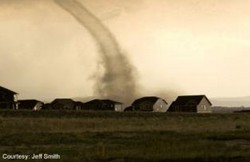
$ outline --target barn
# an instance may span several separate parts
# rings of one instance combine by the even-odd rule
[[[0,108],[3,109],[18,109],[17,94],[17,93],[13,91],[8,89],[1,86],[0,87]]]
[[[168,109],[168,103],[163,99],[159,97],[153,96],[146,96],[148,97],[143,97],[135,100],[132,104],[132,109],[135,111],[144,111],[161,112],[166,112]]]
[[[87,110],[99,110],[103,111],[101,110],[112,111],[119,111],[117,112],[123,111],[123,104],[120,102],[115,101],[108,99],[96,99],[89,101],[85,103],[84,104],[84,108],[82,109]]]
[[[170,112],[188,112],[205,113],[211,113],[212,111],[212,104],[209,100],[205,95],[189,95],[187,96],[178,96],[176,100],[171,104],[168,110]]]
[[[44,103],[41,101],[40,101],[33,99],[30,99],[26,100],[18,100],[19,105],[19,109],[30,110],[32,110],[37,111],[42,109]]]

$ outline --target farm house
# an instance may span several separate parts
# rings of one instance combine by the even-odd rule
[[[162,112],[166,112],[168,108],[168,103],[163,99],[159,97],[153,96],[147,96],[149,97],[144,97],[137,99],[133,102],[131,107],[129,107],[133,109],[131,110],[140,111],[145,111]]]
[[[212,111],[212,104],[209,100],[205,95],[191,95],[189,96],[178,96],[176,100],[171,104],[168,110],[170,112],[189,112],[206,113],[211,113]]]
[[[30,99],[28,100],[18,100],[19,105],[19,109],[21,109],[32,110],[37,111],[42,109],[44,103],[40,101],[34,99]]]
[[[96,99],[92,100],[88,102],[84,103],[84,108],[82,109],[87,110],[102,110],[119,111],[123,111],[123,104],[120,102],[115,101],[107,99]]]
[[[13,91],[8,89],[1,86],[0,87],[0,108],[3,109],[18,109],[17,97],[17,93]]]
[[[60,98],[53,100],[50,104],[50,109],[55,109],[70,110],[75,110],[75,101],[71,99],[67,98]]]

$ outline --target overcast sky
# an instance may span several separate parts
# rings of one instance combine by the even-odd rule
[[[250,77],[248,71],[250,67],[250,0],[244,0],[123,0],[81,0],[82,4],[98,17],[107,26],[117,39],[122,50],[126,53],[137,70],[138,79],[141,95],[149,95],[162,94],[166,95],[189,94],[205,94],[209,97],[223,97],[250,96]],[[42,100],[50,100],[57,97],[85,97],[93,95],[94,75],[98,68],[98,48],[94,40],[85,28],[80,25],[74,18],[50,0],[0,0],[0,84],[19,93],[19,98],[36,98]]]

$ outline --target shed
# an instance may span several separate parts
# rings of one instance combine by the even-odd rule
[[[146,96],[148,97],[143,97],[135,100],[132,104],[132,109],[136,111],[145,111],[162,112],[166,112],[168,109],[168,103],[163,99],[159,97],[153,96]]]
[[[189,112],[206,113],[211,113],[212,111],[212,104],[209,100],[205,95],[189,95],[187,96],[178,96],[176,100],[171,104],[168,110],[170,112]]]

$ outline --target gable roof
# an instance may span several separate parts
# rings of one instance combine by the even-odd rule
[[[123,104],[120,102],[108,99],[102,99],[104,100],[100,100],[102,101],[109,104]]]
[[[89,110],[113,110],[111,111],[115,110],[115,107],[118,103],[118,105],[122,105],[122,103],[120,102],[115,101],[107,99],[95,99],[90,101],[89,101],[85,103],[84,103],[83,107],[85,107],[82,109]]]
[[[84,104],[88,104],[97,103],[102,104],[123,104],[120,102],[115,101],[108,99],[96,99],[89,101]]]
[[[59,104],[57,103],[64,104],[68,104],[75,103],[75,101],[69,98],[58,98],[54,100],[50,103],[53,104]]]
[[[4,87],[0,86],[0,91],[5,91],[9,93],[16,94],[17,94],[17,93]]]
[[[50,107],[53,109],[69,109],[71,110],[76,108],[76,104],[75,101],[69,98],[58,98],[54,100],[50,103]]]
[[[183,105],[187,105],[191,104],[198,105],[204,97],[207,100],[210,105],[212,105],[212,104],[209,100],[205,95],[189,95],[187,96],[178,96],[176,100],[171,104],[174,106]]]
[[[134,106],[140,104],[144,102],[150,102],[151,104],[155,104],[156,103],[158,99],[162,99],[166,104],[167,102],[165,100],[159,97],[153,96],[145,96],[147,97],[143,97],[135,100],[132,104],[132,106]]]

